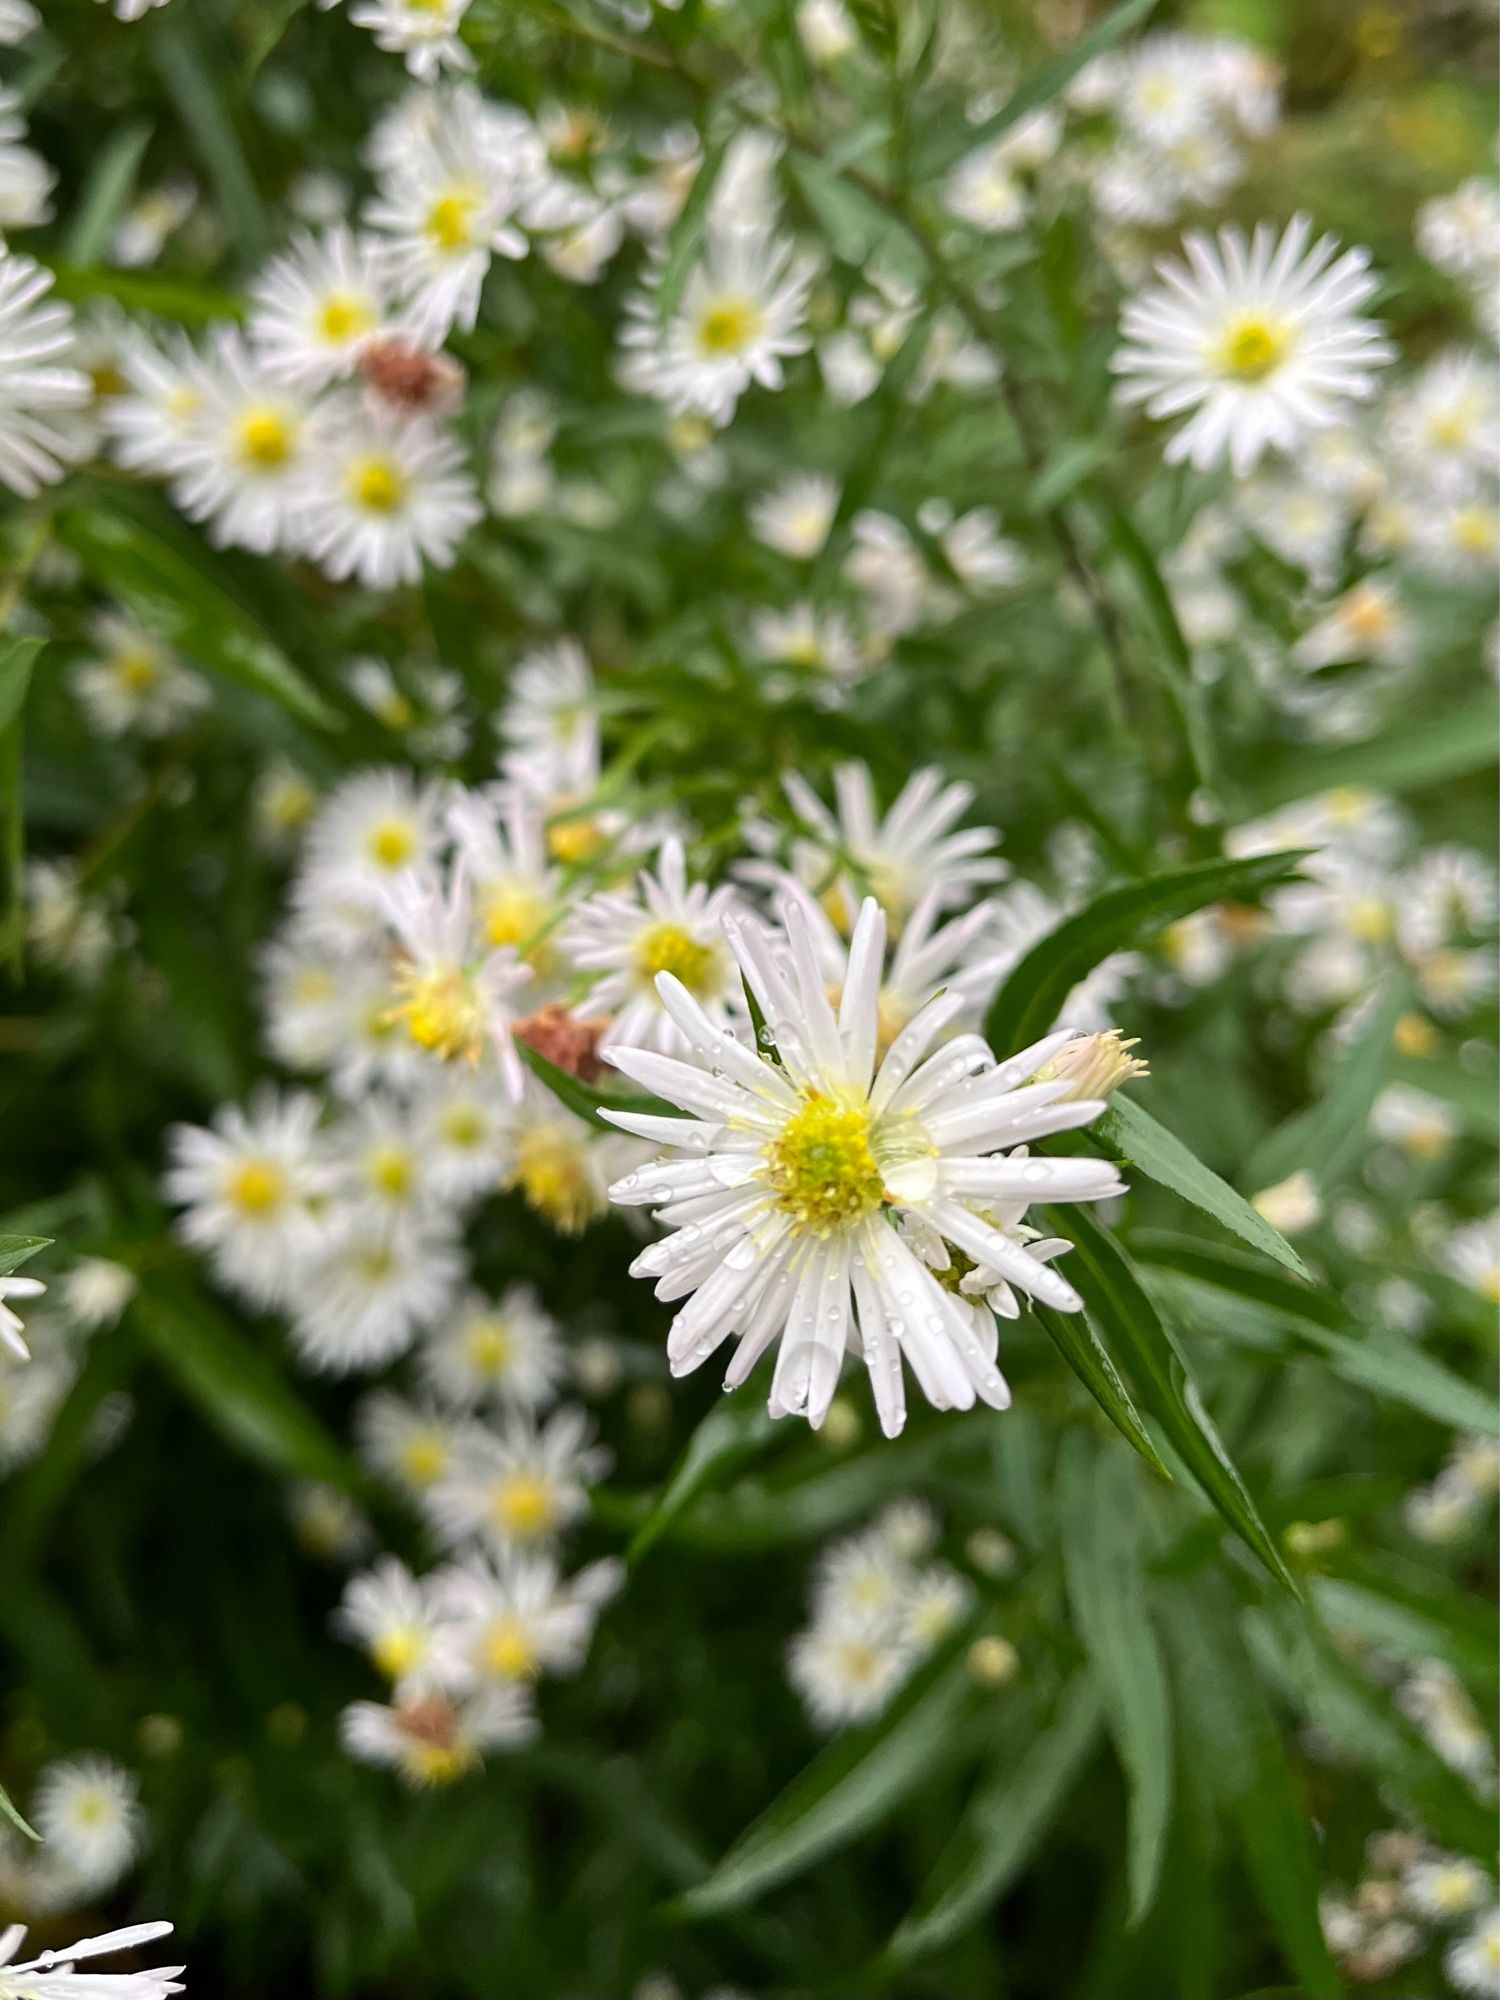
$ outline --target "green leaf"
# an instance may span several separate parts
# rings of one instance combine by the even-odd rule
[[[19,716],[24,706],[30,684],[34,663],[45,642],[40,636],[12,634],[0,639],[0,732],[4,732]]]
[[[1342,1988],[1324,1942],[1318,1914],[1318,1870],[1309,1835],[1307,1809],[1296,1791],[1285,1746],[1236,1627],[1233,1604],[1215,1578],[1160,1593],[1162,1628],[1172,1655],[1181,1714],[1197,1770],[1235,1825],[1258,1896],[1308,2000],[1336,2000]]]
[[[671,1104],[644,1093],[604,1093],[559,1067],[522,1039],[516,1038],[515,1046],[521,1060],[567,1109],[605,1132],[618,1133],[619,1129],[601,1114],[605,1108],[662,1115],[680,1115]]]
[[[40,1843],[41,1837],[28,1823],[14,1804],[4,1786],[0,1784],[0,1819],[8,1822],[25,1837],[33,1842]]]
[[[156,1292],[141,1298],[134,1310],[143,1338],[190,1399],[232,1444],[271,1471],[329,1483],[359,1499],[366,1496],[369,1485],[361,1471],[303,1402],[270,1353],[254,1344],[204,1299]]]
[[[127,309],[191,324],[243,318],[243,304],[233,295],[214,288],[185,284],[136,272],[63,264],[55,268],[55,289],[58,297],[73,303],[106,296]]]
[[[1249,818],[1341,786],[1357,786],[1404,794],[1492,768],[1500,711],[1492,695],[1475,702],[1425,717],[1405,718],[1387,733],[1362,743],[1296,751],[1278,756],[1251,788],[1243,816]]]
[[[1002,1055],[1039,1039],[1050,1029],[1075,985],[1114,952],[1131,947],[1161,928],[1215,902],[1245,900],[1294,873],[1304,849],[1242,859],[1210,861],[1109,890],[1037,943],[1013,970],[990,1008],[984,1033],[992,1048]]]
[[[1326,1186],[1355,1161],[1363,1148],[1371,1107],[1388,1071],[1395,1025],[1407,1000],[1403,986],[1393,984],[1378,1000],[1358,1038],[1340,1055],[1324,1095],[1278,1126],[1255,1151],[1244,1169],[1244,1181],[1255,1190],[1272,1186],[1300,1168]]]
[[[153,128],[148,122],[135,122],[118,128],[96,155],[61,249],[64,259],[75,266],[95,265],[105,255],[116,228],[129,203]]]
[[[1074,1372],[1125,1439],[1153,1469],[1170,1481],[1171,1473],[1158,1454],[1109,1355],[1086,1313],[1063,1313],[1041,1305],[1034,1307],[1035,1316]]]
[[[198,40],[188,28],[184,14],[151,38],[151,53],[172,102],[214,182],[237,248],[249,264],[257,263],[271,240],[269,221],[254,178],[244,154],[233,117],[214,86],[219,67],[206,61]]]
[[[651,1511],[634,1536],[627,1553],[627,1564],[635,1566],[678,1516],[702,1493],[764,1448],[775,1434],[775,1425],[764,1403],[746,1396],[738,1401],[719,1402],[698,1425]]]
[[[326,730],[343,726],[338,714],[238,600],[230,577],[206,546],[177,522],[153,522],[147,506],[126,507],[118,501],[108,506],[82,506],[66,510],[59,522],[59,535],[93,579],[122,600],[141,621],[209,669],[274,700],[300,722]]]
[[[25,922],[21,898],[25,848],[23,768],[24,706],[31,683],[34,664],[44,642],[37,635],[11,635],[0,638],[0,856],[3,860],[5,892],[3,921],[0,925],[0,942],[8,953],[15,978],[21,977]]]
[[[1136,1277],[1129,1261],[1115,1240],[1080,1207],[1068,1210],[1065,1227],[1074,1245],[1068,1269],[1143,1402],[1205,1494],[1275,1578],[1295,1594],[1298,1588],[1207,1412],[1174,1341]]]
[[[0,1235],[0,1276],[9,1275],[38,1252],[49,1246],[53,1238],[11,1235]]]
[[[1295,1339],[1325,1357],[1339,1377],[1370,1393],[1399,1401],[1444,1425],[1484,1433],[1495,1428],[1495,1407],[1490,1398],[1405,1337],[1376,1332],[1353,1333],[1353,1323],[1338,1302],[1326,1294],[1300,1285],[1240,1252],[1158,1232],[1141,1232],[1133,1245],[1142,1263],[1170,1270],[1259,1305]]]
[[[1152,12],[1157,0],[1125,0],[1069,49],[1044,64],[1023,81],[1006,103],[993,115],[966,129],[955,119],[932,145],[923,149],[918,170],[922,177],[939,175],[966,154],[1000,137],[1025,115],[1058,97],[1081,70],[1141,25]]]
[[[1101,1691],[1108,1723],[1129,1787],[1128,1849],[1129,1922],[1137,1923],[1153,1901],[1159,1883],[1171,1811],[1172,1781],[1172,1717],[1161,1653],[1149,1617],[1143,1569],[1140,1502],[1132,1464],[1114,1449],[1096,1450],[1092,1440],[1076,1432],[1066,1437],[1060,1456],[1058,1506],[1067,1591],[1073,1619]]]
[[[882,1718],[844,1734],[821,1751],[718,1863],[711,1875],[681,1898],[677,1908],[691,1920],[737,1909],[852,1839],[887,1815],[907,1794],[962,1752],[966,1739],[961,1717],[976,1692],[964,1658],[973,1636],[972,1622],[966,1622],[914,1678]]]
[[[937,1950],[981,1918],[1023,1868],[1045,1834],[1095,1746],[1102,1718],[1098,1688],[1082,1673],[1066,1689],[1051,1720],[1018,1758],[1003,1753],[993,1774],[975,1794],[913,1908],[891,1940],[887,1956],[901,1963]]]
[[[1457,1674],[1493,1683],[1496,1672],[1493,1617],[1488,1609],[1454,1592],[1451,1610],[1422,1601],[1382,1576],[1367,1583],[1340,1576],[1314,1577],[1310,1587],[1315,1603],[1329,1626],[1358,1635],[1385,1654],[1417,1664],[1428,1659],[1443,1659]],[[1479,1615],[1466,1621],[1465,1614],[1472,1611]]]
[[[739,126],[716,105],[710,105],[706,119],[703,157],[687,197],[672,226],[655,299],[655,308],[659,325],[666,326],[676,311],[687,278],[699,255],[706,230],[710,202],[731,141]]]
[[[1084,439],[1065,442],[1056,449],[1036,477],[1026,496],[1027,508],[1038,514],[1045,514],[1055,507],[1113,455],[1110,448],[1097,440]]]
[[[1250,1203],[1197,1158],[1178,1138],[1132,1101],[1117,1095],[1092,1130],[1133,1167],[1191,1204],[1249,1244],[1305,1279],[1309,1274],[1294,1248]]]

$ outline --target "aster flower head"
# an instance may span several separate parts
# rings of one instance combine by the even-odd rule
[[[1329,234],[1310,244],[1311,222],[1298,215],[1278,238],[1269,223],[1259,223],[1249,240],[1237,227],[1223,227],[1213,240],[1194,230],[1183,239],[1186,262],[1168,258],[1158,264],[1158,284],[1126,305],[1121,322],[1126,341],[1113,358],[1122,402],[1143,404],[1153,418],[1188,417],[1166,446],[1168,462],[1188,461],[1201,471],[1227,457],[1237,475],[1250,472],[1268,447],[1292,452],[1307,433],[1336,421],[1348,404],[1372,395],[1377,371],[1396,356],[1379,325],[1359,312],[1379,288],[1363,249],[1343,251]]]
[[[55,1857],[81,1885],[98,1894],[112,1887],[131,1865],[139,1846],[140,1818],[137,1782],[129,1772],[103,1756],[89,1755],[50,1763],[40,1776],[31,1805],[37,1830]]]
[[[147,739],[168,735],[207,704],[208,694],[202,679],[183,667],[172,648],[125,613],[105,611],[90,621],[91,656],[80,662],[71,675],[73,689],[94,727],[103,735],[112,737],[134,732]]]
[[[173,499],[190,518],[207,524],[211,539],[220,545],[238,545],[262,555],[295,540],[299,474],[305,467],[313,410],[302,392],[271,376],[237,331],[220,328],[206,358],[183,388],[193,396],[189,421],[176,431],[170,456]]]
[[[489,1686],[463,1699],[437,1690],[397,1697],[390,1705],[363,1700],[350,1705],[340,1718],[340,1736],[344,1749],[358,1761],[394,1770],[407,1784],[418,1790],[451,1784],[478,1768],[486,1750],[527,1742],[536,1735],[537,1725],[528,1688],[515,1683]]]
[[[424,1340],[421,1358],[423,1374],[434,1394],[448,1405],[468,1409],[493,1401],[536,1411],[552,1401],[567,1364],[558,1328],[529,1285],[513,1285],[496,1301],[475,1293],[464,1296]]]
[[[461,1434],[452,1471],[425,1495],[426,1510],[437,1534],[451,1546],[477,1538],[500,1552],[545,1548],[586,1512],[588,1488],[608,1469],[609,1455],[592,1443],[590,1422],[579,1409],[562,1406],[540,1425],[525,1412],[512,1411],[497,1430],[473,1424]]]
[[[368,588],[385,590],[420,581],[424,565],[451,567],[459,542],[483,515],[476,485],[458,441],[423,415],[394,413],[347,394],[328,402],[318,413],[313,441],[297,485],[299,546],[333,579],[352,577]]]
[[[66,304],[46,298],[54,277],[30,258],[0,247],[0,481],[26,498],[59,479],[68,463],[79,454],[80,433],[70,413],[81,411],[91,398],[88,377],[74,364],[76,340],[73,316]]]
[[[349,17],[354,24],[369,31],[381,51],[402,55],[410,75],[429,82],[444,70],[469,71],[474,67],[473,57],[462,40],[459,29],[472,0],[350,0]],[[319,0],[324,8],[337,4],[339,0]]]
[[[303,388],[316,389],[353,372],[362,348],[379,334],[389,315],[389,292],[376,241],[337,224],[318,237],[305,233],[261,272],[252,290],[250,339],[270,375]]]
[[[472,887],[462,858],[451,865],[445,879],[435,871],[415,870],[386,888],[383,907],[402,954],[395,982],[397,997],[394,1012],[416,1046],[445,1061],[461,1058],[473,1065],[492,1052],[511,1095],[519,1099],[524,1073],[513,1042],[511,996],[531,979],[531,969],[519,962],[513,946],[477,946]]]
[[[624,1581],[620,1563],[604,1559],[565,1579],[550,1556],[511,1551],[492,1558],[475,1554],[438,1572],[431,1581],[434,1598],[440,1608],[453,1645],[475,1681],[530,1682],[545,1674],[569,1674],[581,1667],[600,1612]]]
[[[658,1298],[687,1299],[668,1331],[668,1359],[676,1375],[695,1369],[731,1336],[739,1339],[724,1385],[735,1388],[772,1344],[779,1344],[770,1397],[772,1415],[801,1414],[820,1427],[832,1400],[848,1346],[866,1361],[883,1429],[893,1437],[905,1423],[904,1359],[935,1408],[1007,1407],[1010,1395],[987,1340],[891,1224],[913,1216],[970,1260],[1058,1310],[1077,1311],[1081,1299],[1055,1272],[974,1209],[977,1202],[1105,1200],[1123,1189],[1113,1165],[1095,1160],[1034,1160],[1000,1150],[1093,1122],[1103,1105],[1069,1100],[1067,1082],[1026,1083],[1066,1034],[999,1064],[977,1035],[960,1035],[932,1049],[966,1004],[957,994],[931,1001],[897,1037],[877,1069],[879,987],[886,923],[878,904],[867,899],[856,923],[836,1016],[807,928],[796,907],[788,910],[787,961],[755,922],[726,923],[727,936],[766,1022],[768,1054],[753,1053],[712,1021],[669,973],[657,984],[692,1053],[687,1060],[621,1047],[611,1059],[629,1078],[689,1112],[686,1120],[610,1111],[622,1128],[686,1155],[629,1174],[610,1191],[620,1204],[652,1206],[671,1233],[641,1252],[631,1270],[655,1279]]]

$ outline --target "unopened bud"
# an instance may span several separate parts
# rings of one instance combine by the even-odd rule
[[[1076,1038],[1055,1052],[1037,1073],[1036,1081],[1067,1080],[1073,1086],[1069,1095],[1078,1100],[1105,1100],[1125,1083],[1149,1074],[1148,1063],[1129,1053],[1139,1045],[1138,1038],[1125,1039],[1117,1028]]]
[[[607,1019],[578,1018],[560,1003],[553,1001],[515,1024],[512,1034],[558,1068],[586,1083],[595,1081],[601,1073],[599,1043],[610,1024]]]
[[[997,1635],[985,1635],[973,1641],[967,1656],[968,1671],[974,1680],[984,1686],[1001,1687],[1013,1679],[1019,1668],[1019,1656],[1014,1646],[1007,1640]]]

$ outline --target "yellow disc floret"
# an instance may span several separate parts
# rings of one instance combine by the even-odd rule
[[[824,1237],[873,1213],[884,1201],[883,1179],[871,1147],[871,1120],[867,1104],[812,1093],[767,1149],[767,1179],[781,1208],[792,1216],[799,1232]]]
[[[1231,324],[1225,332],[1220,347],[1219,358],[1224,373],[1241,380],[1250,382],[1261,381],[1284,360],[1290,348],[1290,335],[1288,329],[1264,318],[1247,316]]]
[[[427,213],[425,225],[427,235],[438,249],[447,252],[454,252],[470,248],[473,242],[473,221],[481,202],[476,192],[465,189],[454,189],[433,202]]]
[[[273,1161],[261,1157],[241,1161],[233,1171],[228,1190],[231,1201],[245,1214],[264,1216],[281,1206],[288,1194],[286,1178],[281,1168]]]
[[[368,854],[375,863],[384,869],[395,870],[404,866],[412,857],[417,847],[417,829],[410,820],[398,817],[389,817],[379,821],[370,829],[366,843]]]
[[[528,1203],[564,1235],[578,1234],[606,1206],[590,1162],[586,1138],[572,1127],[544,1122],[525,1129],[516,1138],[510,1184],[519,1187]]]
[[[497,1619],[488,1627],[483,1640],[483,1660],[490,1672],[509,1679],[531,1678],[538,1670],[539,1662],[535,1640],[530,1630],[518,1619],[503,1617]]]
[[[391,1019],[403,1022],[413,1043],[446,1061],[460,1058],[476,1063],[483,1050],[487,1025],[484,1006],[473,979],[459,967],[449,966],[424,971],[410,965],[397,974],[395,985],[397,1004],[391,1011]]]
[[[680,925],[664,922],[649,927],[637,940],[633,954],[634,968],[644,984],[652,985],[659,972],[671,973],[692,993],[700,995],[711,989],[718,962],[718,952],[714,943],[700,941]]]
[[[492,1512],[497,1527],[518,1539],[536,1539],[546,1535],[554,1523],[557,1509],[556,1494],[550,1482],[540,1474],[519,1472],[499,1483],[492,1496]]]
[[[503,1320],[494,1315],[484,1315],[473,1320],[465,1330],[463,1346],[467,1360],[478,1374],[498,1378],[504,1373],[513,1355],[514,1343],[511,1333]]]
[[[698,345],[705,354],[713,357],[740,353],[759,331],[762,318],[759,308],[750,299],[725,297],[705,308],[698,320],[696,329]]]
[[[393,514],[403,505],[407,491],[406,480],[401,470],[391,459],[381,456],[368,456],[356,460],[350,468],[348,476],[348,493],[355,505],[365,511],[380,514]]]
[[[279,411],[268,406],[259,406],[246,411],[241,417],[237,426],[234,441],[236,453],[243,464],[260,471],[279,469],[291,456],[295,443],[295,435],[291,424]]]
[[[318,317],[318,332],[329,343],[344,343],[372,330],[376,323],[376,316],[366,301],[354,295],[335,293],[326,298]]]

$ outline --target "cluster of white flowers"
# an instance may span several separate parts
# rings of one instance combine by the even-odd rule
[[[1467,2000],[1491,2000],[1500,1985],[1500,1910],[1495,1903],[1495,1884],[1486,1871],[1465,1857],[1444,1853],[1419,1834],[1395,1830],[1372,1836],[1367,1844],[1365,1874],[1351,1895],[1328,1891],[1320,1898],[1319,1911],[1326,1941],[1346,1977],[1363,1985],[1385,1980],[1425,1952],[1435,1940],[1445,1940],[1443,1971],[1453,1991]]]
[[[1439,1659],[1422,1660],[1396,1690],[1396,1704],[1421,1733],[1439,1758],[1467,1780],[1480,1797],[1492,1800],[1496,1795],[1497,1775],[1495,1744],[1476,1706],[1452,1669]]]
[[[133,1867],[139,1855],[143,1831],[136,1778],[121,1766],[102,1755],[88,1754],[50,1762],[38,1775],[29,1801],[28,1818],[40,1840],[35,1846],[7,1827],[0,1850],[0,1900],[26,1915],[40,1917],[85,1906],[112,1891]]]
[[[881,1713],[916,1668],[953,1628],[968,1606],[969,1588],[957,1571],[931,1556],[938,1534],[938,1521],[923,1503],[902,1500],[889,1505],[869,1528],[831,1544],[820,1556],[812,1587],[810,1624],[793,1639],[787,1660],[791,1681],[818,1727],[831,1728],[870,1720]]]
[[[1436,1478],[1429,1484],[1416,1488],[1408,1495],[1402,1510],[1407,1527],[1421,1540],[1436,1544],[1464,1539],[1477,1524],[1487,1520],[1500,1487],[1500,1444],[1491,1436],[1460,1437]]]

